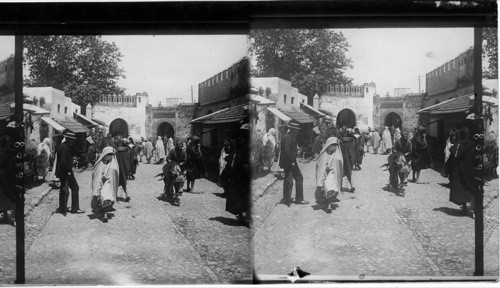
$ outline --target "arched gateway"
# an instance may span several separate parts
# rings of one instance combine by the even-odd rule
[[[164,122],[160,124],[157,129],[157,136],[161,136],[162,138],[165,136],[167,136],[169,138],[174,138],[174,130],[173,126],[169,123],[168,122]]]
[[[393,112],[389,112],[391,113],[388,113],[386,117],[385,116],[384,126],[390,127],[394,126],[396,128],[400,128],[400,130],[402,126],[402,122],[401,118],[398,113]]]
[[[346,109],[341,110],[337,115],[336,122],[336,126],[339,128],[343,127],[344,125],[348,127],[349,128],[354,128],[356,125],[356,117],[355,113],[351,110],[346,108]]]
[[[111,122],[109,128],[109,132],[113,137],[118,135],[122,137],[128,137],[129,135],[129,130],[128,123],[124,120],[120,118],[117,118]]]

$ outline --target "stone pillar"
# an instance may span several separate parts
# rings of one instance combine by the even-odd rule
[[[91,119],[92,115],[92,105],[89,103],[86,107],[86,114],[87,118]]]
[[[319,98],[318,94],[315,94],[313,98],[313,106],[315,109],[319,109]]]

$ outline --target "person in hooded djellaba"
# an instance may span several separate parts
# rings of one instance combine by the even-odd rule
[[[94,213],[99,215],[103,222],[108,222],[108,213],[113,209],[113,205],[116,201],[119,182],[119,168],[117,159],[115,153],[115,149],[109,146],[104,148],[95,165],[92,174],[92,196],[91,207]]]
[[[325,206],[325,210],[327,213],[331,213],[333,209],[333,203],[338,201],[337,195],[341,192],[343,177],[343,167],[344,167],[341,149],[339,149],[339,140],[335,137],[331,137],[327,139],[321,152],[320,152],[318,160],[316,164],[316,188],[315,197],[318,204]]]

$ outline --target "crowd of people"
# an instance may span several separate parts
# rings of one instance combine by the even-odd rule
[[[163,165],[160,174],[164,182],[164,187],[162,195],[159,199],[170,203],[176,206],[180,206],[180,197],[183,192],[190,192],[194,189],[196,180],[205,177],[207,171],[201,150],[200,138],[196,135],[187,139],[179,138],[175,139],[169,138],[164,142],[160,136],[153,146],[150,139],[142,139],[138,141],[120,136],[112,137],[109,133],[106,137],[100,137],[89,146],[87,159],[92,167],[92,194],[91,209],[104,223],[109,221],[109,212],[113,210],[113,204],[120,200],[127,202],[131,201],[127,188],[127,181],[135,179],[135,174],[140,163]],[[248,202],[249,190],[248,151],[245,139],[227,139],[221,155],[220,184],[223,188],[226,199],[226,210],[235,215],[239,220],[247,222],[249,215]],[[73,173],[73,158],[72,147],[76,138],[72,132],[65,132],[63,141],[57,148],[54,164],[54,175],[60,183],[60,198],[58,212],[67,215],[67,205],[70,189],[72,202],[69,212],[74,213],[84,213],[79,204],[79,187]],[[118,195],[118,187],[122,187],[125,197],[120,199]],[[187,187],[183,190],[185,182]]]

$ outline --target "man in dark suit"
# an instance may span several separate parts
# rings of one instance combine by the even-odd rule
[[[281,143],[281,153],[279,165],[284,169],[285,177],[284,181],[283,196],[285,203],[289,208],[292,200],[291,196],[293,184],[293,178],[296,183],[296,191],[295,204],[308,204],[309,202],[303,200],[303,177],[297,163],[297,145],[295,137],[300,129],[299,124],[295,122],[291,122],[287,125],[288,131],[282,136]]]
[[[79,209],[79,187],[72,170],[73,166],[73,156],[71,150],[71,148],[76,139],[75,133],[70,132],[65,132],[65,141],[59,145],[57,152],[56,175],[60,180],[61,182],[59,202],[59,212],[66,216],[67,210],[67,205],[69,193],[68,188],[71,189],[71,196],[72,200],[71,209],[71,213],[76,214],[74,213],[80,214],[86,212]]]

